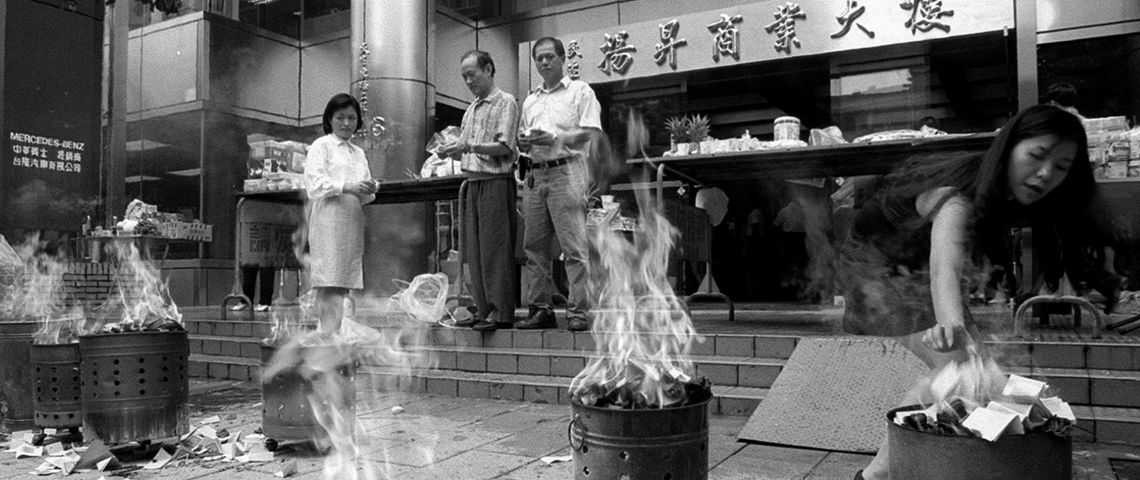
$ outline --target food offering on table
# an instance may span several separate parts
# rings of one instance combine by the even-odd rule
[[[98,226],[88,231],[86,224],[83,229],[93,237],[134,236],[153,237],[178,240],[187,240],[207,242],[211,242],[213,237],[213,226],[196,219],[188,221],[180,214],[163,212],[159,212],[156,206],[134,199],[128,205],[122,220],[118,220],[108,229]]]
[[[691,115],[680,117],[669,117],[664,124],[670,135],[670,149],[662,155],[667,157],[703,154],[713,154],[733,152],[773,150],[805,147],[809,144],[801,139],[801,126],[798,118],[790,116],[783,116],[776,119],[773,124],[773,140],[765,141],[754,137],[748,129],[738,138],[719,139],[709,136],[711,125],[709,118],[703,115]],[[847,143],[840,132],[838,143]],[[838,127],[828,127],[837,132]]]
[[[613,195],[602,195],[601,198],[600,208],[590,208],[587,213],[587,228],[597,228],[604,225],[608,226],[611,231],[620,232],[633,232],[637,229],[638,223],[636,218],[621,215],[621,207],[620,202],[616,202]]]
[[[444,129],[435,133],[426,145],[424,150],[431,155],[424,162],[418,175],[414,175],[414,171],[409,173],[410,178],[423,178],[452,176],[461,174],[461,162],[456,154],[453,158],[440,155],[441,147],[459,141],[462,132],[457,126],[449,126]]]
[[[285,191],[298,191],[304,188],[303,172],[305,159],[309,145],[301,142],[280,140],[259,135],[249,135],[248,145],[250,149],[247,172],[248,176],[243,185],[243,192],[250,193]]]
[[[1121,116],[1089,118],[1082,119],[1088,139],[1088,153],[1097,179],[1119,179],[1140,177],[1140,127],[1129,129],[1126,118]]]
[[[795,149],[809,146],[831,146],[851,143],[857,144],[956,136],[969,134],[952,134],[925,124],[917,129],[903,129],[875,132],[860,136],[848,142],[838,126],[809,129],[808,141],[804,141],[802,133],[805,128],[798,117],[790,116],[781,116],[773,120],[772,131],[772,140],[762,140],[753,136],[748,129],[738,138],[718,139],[708,136],[711,125],[709,119],[702,115],[668,117],[663,126],[670,134],[670,149],[664,153],[665,157],[734,152]],[[1140,162],[1135,162],[1137,173],[1140,174]],[[1134,137],[1136,143],[1140,143],[1140,132],[1138,134]],[[1140,144],[1136,153],[1140,159]]]

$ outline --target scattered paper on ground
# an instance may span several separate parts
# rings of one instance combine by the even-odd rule
[[[551,465],[555,463],[569,462],[573,460],[571,455],[566,455],[564,456],[543,456],[540,460],[548,465]]]
[[[151,470],[156,470],[165,467],[174,457],[163,448],[160,448],[151,462],[143,466],[144,469]]]
[[[297,471],[297,464],[295,460],[291,460],[282,464],[278,470],[274,475],[280,478],[285,478],[295,474]]]

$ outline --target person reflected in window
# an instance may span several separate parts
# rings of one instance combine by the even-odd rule
[[[1089,285],[1076,285],[1082,294],[1087,294],[1087,288],[1094,288],[1105,297],[1105,313],[1112,313],[1119,300],[1120,294],[1127,282],[1126,278],[1118,274],[1116,268],[1116,252],[1114,246],[1119,240],[1111,227],[1103,229],[1109,234],[1100,240],[1099,245],[1091,247],[1093,263],[1085,267],[1090,270]],[[1079,90],[1073,85],[1066,82],[1055,82],[1048,87],[1045,94],[1044,103],[1058,107],[1074,115],[1082,121],[1087,120],[1080,112],[1077,106],[1080,100]],[[1049,291],[1056,291],[1058,286],[1054,284],[1046,285]],[[1056,268],[1048,264],[1046,268]]]
[[[363,149],[350,141],[352,137],[363,125],[361,109],[358,101],[350,95],[342,93],[332,97],[326,105],[322,122],[325,135],[312,143],[305,161],[305,181],[308,198],[306,209],[309,251],[307,259],[311,285],[315,292],[321,330],[328,333],[339,332],[344,312],[344,303],[349,290],[363,290],[363,261],[365,221],[363,206],[374,201],[379,182],[373,178]]]

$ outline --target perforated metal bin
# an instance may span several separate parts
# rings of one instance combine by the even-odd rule
[[[90,438],[98,438],[109,444],[156,440],[180,436],[188,431],[188,396],[189,388],[187,370],[189,351],[186,331],[172,332],[134,332],[80,336],[82,409],[84,433]]]
[[[319,446],[326,444],[327,434],[314,415],[312,401],[315,385],[333,385],[338,391],[331,395],[323,395],[315,398],[319,408],[336,410],[347,415],[354,415],[355,385],[355,362],[351,357],[340,352],[338,346],[322,346],[318,347],[298,347],[287,361],[289,365],[271,378],[262,380],[262,430],[266,438],[266,447],[274,451],[281,442],[313,442]],[[325,376],[330,374],[312,366],[307,361],[314,358],[336,359],[335,376],[330,383]],[[263,371],[271,365],[277,347],[262,344],[261,351]]]
[[[79,343],[57,344],[32,345],[30,355],[34,379],[33,383],[34,391],[33,401],[35,426],[40,428],[71,429],[74,435],[82,424],[80,365]]]
[[[892,421],[896,412],[922,408],[918,406],[905,406],[888,411],[889,478],[936,480],[970,480],[977,479],[1000,480],[1067,480],[1072,478],[1072,443],[1070,438],[1039,432],[1022,435],[1006,435],[993,442],[974,437],[940,435],[936,433],[922,432],[897,425]]]
[[[612,409],[581,405],[575,401],[571,402],[573,417],[568,427],[576,480],[623,479],[706,480],[708,470],[708,405],[710,398],[698,403],[663,409]]]
[[[38,322],[15,321],[10,318],[0,318],[0,422],[6,430],[13,431],[30,429],[34,424],[34,411],[32,399],[32,371],[28,367],[33,335],[39,328]]]

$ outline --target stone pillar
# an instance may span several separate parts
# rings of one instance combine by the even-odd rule
[[[351,32],[352,56],[352,91],[365,109],[365,129],[356,142],[365,149],[374,176],[388,181],[407,179],[406,170],[417,172],[426,155],[424,147],[432,132],[431,119],[434,115],[435,87],[432,82],[435,0],[353,0]],[[414,276],[428,271],[429,204],[416,203],[366,207],[365,288],[370,292],[390,295],[394,290],[392,278],[409,280]]]

